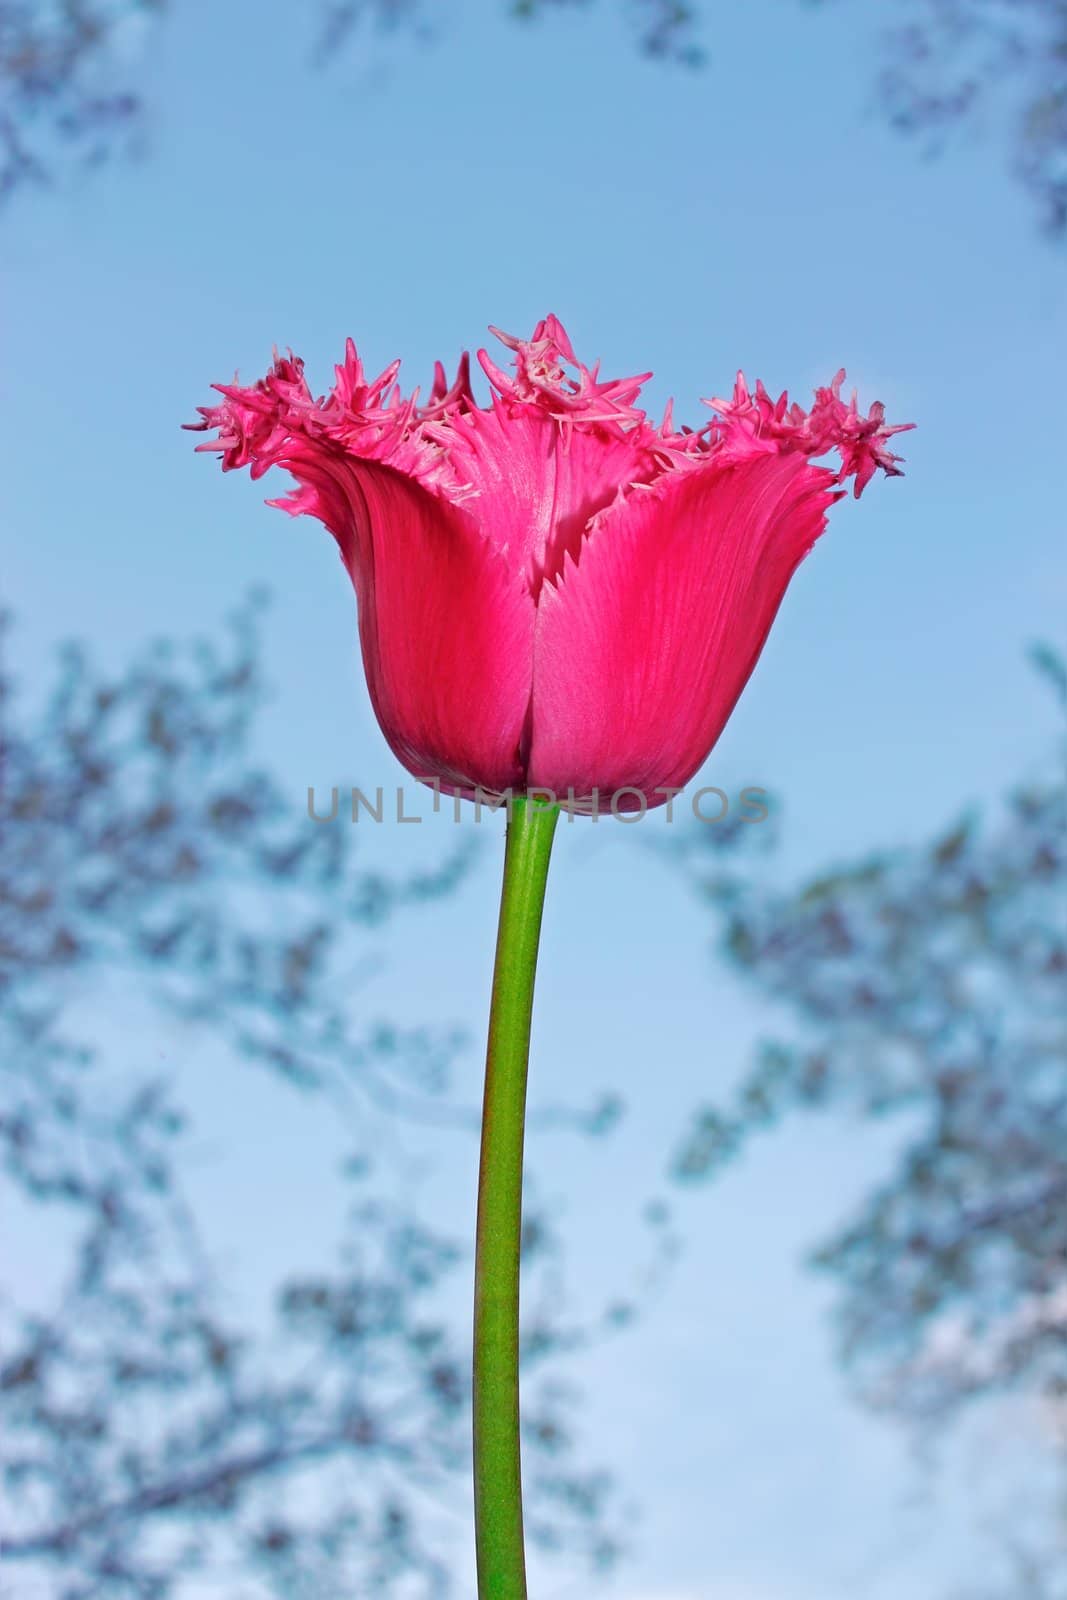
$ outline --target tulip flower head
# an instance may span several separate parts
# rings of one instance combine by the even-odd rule
[[[549,315],[526,341],[493,331],[514,356],[510,375],[478,351],[493,393],[486,407],[474,398],[466,354],[451,386],[439,362],[428,401],[400,393],[397,361],[369,382],[351,339],[329,396],[313,398],[298,358],[276,358],[270,374],[250,387],[218,385],[222,404],[202,408],[198,429],[218,432],[198,449],[221,451],[223,469],[284,467],[299,487],[272,505],[320,519],[332,533],[356,591],[363,658],[374,709],[392,750],[413,776],[464,796],[550,790],[574,810],[606,809],[611,796],[624,793],[618,810],[651,808],[685,785],[715,745],[756,663],[791,577],[826,526],[828,509],[852,477],[857,498],[876,471],[900,473],[887,440],[908,425],[887,426],[879,402],[865,415],[841,397],[842,371],[806,410],[738,377],[731,399],[706,400],[713,416],[699,429],[673,428],[671,406],[657,427],[636,404],[647,375],[607,381],[578,361],[561,323]],[[838,471],[815,462],[832,450],[841,458]]]

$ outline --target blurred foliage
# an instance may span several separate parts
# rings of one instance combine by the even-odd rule
[[[357,829],[315,825],[252,760],[250,739],[262,697],[256,605],[239,612],[224,643],[154,647],[117,674],[102,674],[78,648],[67,651],[52,692],[28,709],[0,666],[0,1151],[6,1233],[29,1253],[0,1304],[0,1410],[3,1420],[4,1560],[13,1592],[56,1600],[167,1600],[218,1592],[243,1596],[442,1595],[450,1588],[442,1529],[467,1502],[469,1330],[449,1327],[437,1293],[466,1252],[388,1196],[397,1185],[377,1181],[391,1156],[380,1123],[418,1117],[476,1130],[478,1110],[455,1105],[446,1084],[459,1035],[367,1016],[360,976],[373,968],[382,927],[455,889],[470,857],[458,850],[429,873],[385,873],[364,862]],[[341,1249],[331,1270],[279,1272],[271,1316],[240,1322],[218,1271],[212,1222],[189,1203],[198,1132],[181,1097],[181,1059],[221,1051],[242,1083],[251,1149],[267,1091],[322,1100],[345,1143],[337,1211],[316,1225],[318,1249],[340,1229]],[[548,1216],[534,1205],[526,1218],[524,1393],[530,1530],[543,1544],[607,1564],[615,1553],[606,1474],[577,1465],[572,1441],[577,1404],[557,1358],[618,1325],[614,1305],[585,1326],[565,1322],[559,1244]],[[609,1125],[600,1108],[571,1122],[593,1133]],[[91,1042],[94,1011],[120,1041]],[[217,1219],[252,1232],[256,1216]],[[262,1182],[282,1182],[265,1154]]]
[[[1006,117],[1011,162],[1016,173],[1036,203],[1045,231],[1057,238],[1067,235],[1067,0],[894,0],[886,36],[886,61],[879,74],[879,95],[894,128],[922,139],[929,153],[938,153],[953,132],[979,128],[988,113]]]
[[[701,887],[724,924],[723,949],[731,965],[796,1017],[795,1036],[766,1038],[728,1104],[700,1107],[674,1159],[674,1177],[685,1184],[713,1177],[744,1151],[752,1137],[802,1110],[843,1110],[864,1119],[892,1119],[901,1139],[892,1169],[814,1258],[836,1286],[840,1354],[867,1403],[918,1426],[926,1438],[984,1396],[1032,1401],[1053,1451],[1067,1464],[1067,778],[1062,747],[1045,773],[1017,785],[991,819],[969,813],[924,846],[890,851],[827,871],[785,894],[713,875]],[[1067,1552],[1067,1523],[1052,1535],[1056,1556],[1048,1571],[1018,1556],[1019,1569],[1045,1576],[987,1593],[1060,1597]],[[1067,711],[1067,679],[1062,662],[1044,646],[1033,653],[1035,665]]]
[[[701,6],[688,0],[624,0],[623,5],[613,0],[606,9],[624,12],[639,49],[648,57],[690,67],[704,65],[707,56],[698,41]],[[510,0],[510,13],[521,21],[529,21],[559,8],[590,7],[600,0]]]
[[[1013,167],[1038,204],[1047,232],[1058,237],[1067,233],[1067,0],[896,0],[885,8],[885,62],[877,74],[880,100],[893,126],[920,137],[936,152],[953,131],[976,124],[986,109],[998,105],[1008,113]],[[133,63],[141,36],[171,9],[176,0],[0,0],[0,200],[28,182],[48,183],[71,162],[91,166],[137,141],[144,110]],[[321,63],[332,61],[361,29],[431,38],[441,25],[442,11],[429,0],[319,0],[309,27],[309,54]],[[709,0],[600,0],[600,10],[622,15],[645,56],[696,68],[707,60],[700,38],[715,20]],[[562,7],[593,6],[597,0],[491,0],[500,10],[528,23]]]
[[[166,0],[0,0],[0,200],[28,183],[45,184],[72,159],[83,166],[96,166],[135,135],[141,111],[141,99],[121,69],[122,39],[166,10]]]

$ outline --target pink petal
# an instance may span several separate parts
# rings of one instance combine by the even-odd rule
[[[599,518],[576,562],[568,557],[559,581],[541,592],[536,626],[529,783],[587,800],[596,785],[602,808],[613,791],[632,786],[643,793],[649,806],[665,802],[656,787],[680,788],[693,776],[716,742],[755,665],[794,569],[825,527],[833,474],[810,466],[801,454],[758,453],[740,462],[666,475],[651,489],[635,489]]]
[[[659,469],[639,430],[617,435],[603,428],[575,427],[561,435],[560,423],[541,409],[527,404],[510,409],[496,399],[489,409],[453,417],[448,426],[448,452],[453,471],[462,478],[470,496],[462,501],[486,536],[536,598],[543,582],[559,575],[566,552],[576,555],[592,518],[612,503],[621,484],[650,479]]]
[[[351,340],[330,397],[313,400],[297,358],[276,358],[272,372],[252,386],[218,386],[223,404],[201,408],[200,431],[217,430],[217,437],[197,448],[221,451],[225,471],[248,465],[256,479],[274,465],[290,471],[300,488],[274,503],[294,515],[313,514],[332,531],[357,592],[361,641],[371,699],[384,734],[397,757],[416,777],[435,778],[443,788],[502,790],[522,781],[519,748],[528,716],[532,673],[533,599],[466,510],[439,487],[449,468],[441,449],[412,426],[416,397],[403,401],[394,383],[399,362],[368,383]],[[466,361],[450,390],[438,364],[429,404],[417,414],[431,424],[445,409],[461,415],[470,400]]]
[[[534,604],[467,515],[384,466],[347,461],[329,463],[329,520],[357,593],[362,652],[372,701],[383,731],[398,760],[418,778],[437,778],[444,788],[503,790],[522,781],[519,751],[531,690]],[[303,467],[297,475],[312,483],[311,470]]]

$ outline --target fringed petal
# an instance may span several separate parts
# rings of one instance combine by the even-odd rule
[[[204,426],[218,429],[218,441],[200,448],[222,449],[225,469],[249,465],[255,478],[274,465],[290,471],[299,487],[273,504],[294,515],[313,514],[332,531],[357,593],[363,658],[372,700],[384,734],[400,761],[417,777],[438,779],[445,788],[503,790],[522,781],[519,748],[530,699],[534,602],[461,506],[452,505],[391,464],[403,456],[402,417],[408,408],[389,399],[395,367],[367,385],[352,346],[330,402],[312,401],[297,361],[281,359],[267,379],[249,389],[225,387],[223,405],[203,409]],[[439,371],[430,405],[439,408],[465,393],[464,369],[449,392]]]
[[[599,788],[599,809],[605,809],[616,790],[637,789],[649,808],[666,801],[657,788],[681,788],[711,751],[751,673],[794,570],[825,526],[833,475],[791,455],[766,455],[706,472],[675,475],[644,492],[634,492],[601,518],[576,563],[568,558],[559,582],[542,590],[536,625],[529,781],[564,796],[573,789],[579,809],[592,809],[591,788]]]
[[[744,375],[738,372],[732,399],[713,399],[703,402],[720,414],[709,433],[707,451],[722,462],[746,459],[757,452],[800,453],[811,459],[837,449],[841,459],[837,482],[853,477],[856,499],[879,467],[889,476],[901,476],[900,458],[887,448],[888,438],[914,427],[912,423],[886,426],[883,403],[875,401],[866,416],[860,413],[855,391],[846,405],[839,393],[846,374],[841,368],[829,385],[816,390],[814,406],[807,412],[797,403],[790,404],[786,391],[774,402],[761,382],[757,381],[755,395],[750,395]]]

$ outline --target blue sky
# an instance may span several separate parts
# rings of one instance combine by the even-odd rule
[[[222,475],[179,429],[218,378],[259,376],[275,343],[304,355],[313,389],[326,388],[349,332],[374,370],[401,354],[409,384],[485,341],[489,322],[523,333],[551,309],[609,376],[655,368],[648,403],[695,424],[739,368],[801,398],[843,364],[862,397],[919,426],[901,441],[908,475],[835,508],[830,531],[797,575],[760,664],[702,781],[763,784],[781,799],[784,837],[773,871],[787,877],[873,845],[923,836],[1042,756],[1054,718],[1023,657],[1031,638],[1062,638],[1067,598],[1063,553],[1061,368],[1067,307],[1063,258],[1041,244],[994,133],[931,164],[887,131],[871,105],[879,8],[766,0],[715,9],[708,68],[691,74],[641,60],[612,6],[555,14],[527,29],[504,23],[487,0],[450,7],[435,42],[357,37],[344,57],[314,72],[307,9],[233,0],[224,8],[187,5],[144,46],[143,76],[152,105],[148,156],[63,195],[28,196],[4,221],[5,593],[19,616],[15,663],[30,686],[58,639],[77,632],[115,663],[149,634],[212,629],[252,581],[275,591],[265,639],[275,694],[260,731],[261,752],[300,798],[309,783],[397,784],[403,776],[374,723],[357,658],[352,597],[327,534],[262,506],[282,486]],[[870,1600],[942,1592],[946,1575],[983,1561],[964,1449],[934,1502],[913,1503],[917,1475],[900,1438],[850,1405],[830,1358],[826,1292],[802,1274],[800,1255],[863,1188],[890,1145],[849,1129],[804,1125],[766,1141],[726,1183],[677,1203],[687,1250],[642,1326],[587,1362],[593,1447],[612,1458],[641,1515],[636,1555],[603,1600]],[[763,1020],[758,1005],[708,954],[709,927],[692,893],[645,848],[653,818],[640,827],[562,825],[546,917],[531,1086],[532,1105],[622,1088],[630,1110],[617,1136],[592,1150],[534,1131],[530,1158],[539,1186],[565,1209],[577,1296],[624,1277],[640,1254],[640,1217],[689,1105],[727,1090]],[[194,1061],[190,1089],[209,1072],[199,1118],[213,1118],[199,1180],[203,1207],[262,1223],[229,1243],[236,1292],[305,1244],[322,1199],[324,1130],[265,1099],[259,1143],[290,1175],[282,1193],[236,1141],[240,1089]],[[487,827],[478,867],[462,894],[391,936],[372,1002],[385,1013],[483,1027],[502,840]],[[462,1234],[473,1225],[474,1147],[453,1136],[419,1150],[425,1204]],[[452,843],[446,818],[375,838],[394,865]],[[589,1593],[585,1577],[549,1569],[537,1592],[567,1600]],[[476,1099],[481,1065],[476,1044],[459,1063],[458,1092]]]

